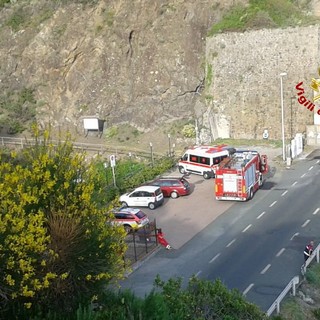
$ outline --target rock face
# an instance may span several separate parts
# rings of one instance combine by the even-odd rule
[[[180,119],[197,122],[200,142],[209,142],[217,137],[249,138],[261,138],[265,129],[269,130],[269,137],[279,139],[281,134],[280,119],[280,72],[286,71],[288,75],[284,80],[284,94],[286,113],[285,122],[286,138],[293,132],[304,132],[306,124],[312,124],[313,114],[301,106],[294,97],[296,84],[303,80],[310,100],[312,93],[309,83],[316,74],[319,61],[319,27],[284,29],[268,29],[238,33],[225,33],[207,39],[208,30],[235,4],[247,4],[249,0],[201,0],[197,1],[183,0],[139,0],[133,1],[123,0],[97,1],[79,0],[58,2],[41,0],[25,1],[13,1],[0,11],[0,90],[6,92],[23,88],[33,88],[38,102],[37,121],[44,126],[50,123],[53,128],[67,129],[74,133],[83,133],[82,118],[92,116],[106,120],[106,126],[125,123],[145,132]],[[310,8],[317,14],[320,1],[312,0]]]
[[[219,119],[226,119],[217,123],[217,135],[227,137],[253,139],[261,139],[264,131],[268,129],[270,139],[281,139],[281,88],[280,73],[288,73],[283,77],[283,95],[285,134],[286,138],[292,137],[296,132],[306,132],[306,125],[313,123],[314,113],[298,102],[296,85],[302,81],[306,99],[312,100],[314,93],[310,86],[312,78],[318,78],[319,54],[319,27],[315,26],[283,29],[266,29],[240,33],[221,34],[207,39],[207,58],[208,68],[212,68],[212,83],[208,91],[212,95],[211,106],[211,112]],[[315,113],[320,107],[316,106],[314,109]]]
[[[20,1],[11,4],[1,10],[0,18],[1,28],[0,41],[1,67],[0,90],[11,90],[15,88],[26,87],[35,89],[36,98],[40,103],[37,112],[38,121],[44,125],[50,122],[52,127],[65,127],[76,132],[81,129],[81,118],[87,116],[95,116],[107,120],[107,124],[128,123],[141,130],[147,131],[168,121],[193,118],[195,105],[205,77],[205,42],[208,29],[235,1],[225,0],[222,5],[217,1],[202,0],[197,2],[188,0],[159,1],[153,0],[139,0],[135,1],[119,0],[87,2],[87,4],[72,2],[56,5],[41,0],[22,5]]]

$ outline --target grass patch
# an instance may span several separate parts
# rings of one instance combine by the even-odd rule
[[[320,19],[303,13],[303,10],[289,0],[250,0],[249,6],[236,6],[226,15],[225,15],[221,21],[213,25],[208,34],[209,37],[220,32],[234,31],[241,32],[250,29],[285,27],[301,25],[308,25],[318,23]]]
[[[206,83],[206,87],[209,88],[212,82],[213,76],[213,70],[212,65],[208,63],[207,66],[206,78],[205,83]]]
[[[309,283],[318,287],[320,287],[320,264],[315,264],[317,265],[313,265],[310,269],[307,269],[306,278]]]
[[[238,147],[245,146],[266,146],[271,147],[278,148],[282,147],[282,141],[280,140],[269,140],[241,139],[216,139],[213,144],[226,144],[232,146]]]
[[[34,96],[34,90],[30,88],[22,88],[24,89],[9,92],[0,94],[0,113],[6,116],[0,118],[0,127],[6,128],[7,132],[11,134],[20,133],[27,129],[30,123],[35,121],[37,102]]]
[[[281,306],[281,315],[280,313],[281,318],[279,318],[284,320],[286,319],[295,320],[305,320],[306,318],[306,316],[300,305],[301,304],[298,304],[296,299],[292,297],[287,299],[286,299],[284,303]]]

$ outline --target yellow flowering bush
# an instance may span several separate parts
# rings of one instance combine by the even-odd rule
[[[0,284],[0,318],[4,318],[6,310],[18,303],[31,313],[34,307],[46,311],[50,309],[70,312],[79,302],[89,300],[101,292],[110,279],[122,277],[124,269],[122,255],[125,251],[124,242],[125,233],[119,227],[106,223],[106,208],[101,207],[104,201],[100,186],[96,191],[96,183],[99,179],[92,164],[86,163],[84,154],[74,153],[70,138],[56,146],[50,143],[47,132],[41,140],[36,134],[37,143],[20,152],[4,156],[0,153],[0,267],[1,271]]]

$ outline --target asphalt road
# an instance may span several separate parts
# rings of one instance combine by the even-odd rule
[[[213,280],[220,278],[228,288],[236,288],[243,292],[248,300],[258,305],[266,311],[293,276],[299,274],[303,259],[303,249],[309,240],[314,239],[317,245],[320,239],[318,231],[320,227],[320,212],[318,198],[320,154],[311,154],[310,158],[299,161],[290,169],[269,178],[262,189],[257,192],[251,201],[243,203],[226,202],[232,205],[199,233],[193,235],[192,240],[181,246],[179,250],[168,251],[163,249],[158,252],[131,274],[126,280],[121,283],[122,288],[130,288],[139,296],[143,296],[153,288],[153,281],[157,274],[164,280],[174,277],[182,277],[185,284],[192,274],[205,279]],[[199,200],[198,211],[202,207]]]

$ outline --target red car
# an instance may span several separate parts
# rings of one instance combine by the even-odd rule
[[[177,197],[186,195],[190,194],[191,190],[191,188],[189,182],[183,177],[163,177],[155,180],[150,183],[148,183],[148,185],[159,186],[162,192],[165,197],[177,198]]]

